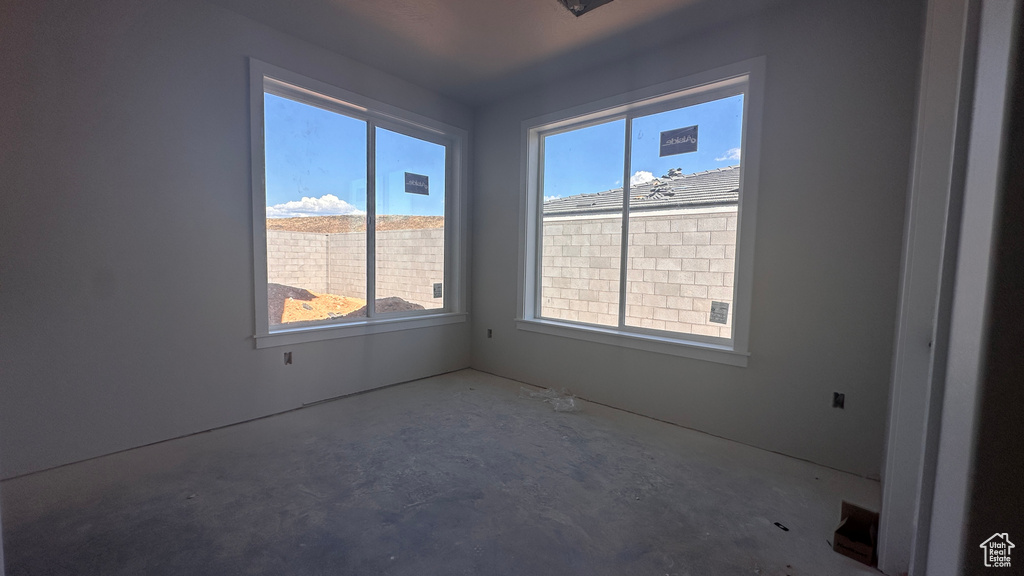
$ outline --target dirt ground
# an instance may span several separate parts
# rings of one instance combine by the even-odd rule
[[[291,218],[267,218],[267,230],[273,230],[322,233],[340,233],[362,231],[366,230],[366,215],[335,215],[333,216],[299,217]],[[380,231],[415,229],[444,228],[444,216],[398,216],[378,216],[376,229]]]
[[[268,310],[270,325],[346,317],[352,318],[365,316],[367,303],[365,299],[314,292],[292,286],[270,283],[268,287]],[[398,297],[386,297],[376,300],[376,312],[383,313],[425,309],[422,305],[410,302]]]
[[[268,309],[269,319],[271,324],[327,319],[333,316],[343,316],[366,305],[366,301],[362,299],[335,295],[315,293],[301,288],[273,283],[268,283]]]
[[[415,310],[424,310],[423,306],[415,303],[409,302],[399,297],[386,297],[377,299],[375,305],[375,311],[380,314],[385,313]],[[365,317],[366,313],[366,307],[365,305],[350,313],[348,317]]]
[[[331,294],[319,294],[311,292],[315,298],[308,300],[298,300],[290,298],[284,301],[282,323],[327,319],[333,317],[343,316],[366,305],[366,300]]]

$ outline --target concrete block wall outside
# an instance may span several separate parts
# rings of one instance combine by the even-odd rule
[[[685,214],[663,215],[632,214],[630,218],[630,244],[627,251],[626,323],[631,326],[723,337],[731,336],[731,312],[725,326],[710,322],[711,300],[732,303],[737,220],[736,208],[710,211],[692,210]],[[548,217],[543,227],[541,315],[545,317],[617,326],[621,218],[610,216],[606,218],[582,220],[571,217]]]
[[[325,234],[321,233],[267,230],[268,281],[306,289],[318,293],[328,292],[339,295],[366,299],[366,238],[363,232]],[[433,298],[433,283],[443,282],[444,260],[444,228],[433,229],[377,231],[377,291],[380,296],[396,296],[429,309],[440,307],[442,300]]]
[[[719,208],[712,212],[693,211],[683,215],[632,215],[630,221],[630,245],[628,249],[626,318],[628,325],[722,337],[731,335],[731,312],[725,325],[709,323],[711,300],[732,303],[737,218],[735,208],[725,211]],[[617,326],[621,218],[606,218],[550,218],[545,220],[542,259],[542,316]],[[268,267],[270,281],[317,291],[365,298],[365,234],[357,233],[325,234],[268,230]],[[433,283],[443,281],[443,229],[378,231],[377,235],[377,294],[400,297],[428,308],[436,308],[441,302],[433,297]]]

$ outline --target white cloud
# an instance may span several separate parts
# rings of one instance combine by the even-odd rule
[[[730,160],[739,161],[741,158],[741,148],[732,148],[727,150],[724,155],[714,159],[717,161],[721,161]]]
[[[559,195],[553,195],[549,196],[544,196],[544,201],[545,203],[553,200],[561,198],[561,196]]]
[[[630,186],[637,186],[654,180],[654,176],[652,172],[648,171],[636,171],[630,178]]]
[[[337,215],[353,214],[360,215],[365,213],[346,201],[340,199],[332,194],[326,194],[320,198],[304,197],[298,201],[292,201],[267,207],[266,213],[268,218],[280,218]]]

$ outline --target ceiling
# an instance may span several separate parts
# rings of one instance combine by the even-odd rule
[[[577,18],[555,0],[211,0],[228,9],[401,78],[469,104],[482,104],[528,88],[555,77],[599,66],[681,38],[685,34],[763,9],[781,0],[615,0]]]

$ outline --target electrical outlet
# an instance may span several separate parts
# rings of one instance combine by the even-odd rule
[[[833,397],[832,406],[835,408],[844,409],[845,399],[845,393],[834,392]]]
[[[492,338],[492,329],[487,329],[487,338]]]
[[[291,365],[292,363],[292,352],[289,351],[284,353],[284,364],[287,365]]]

